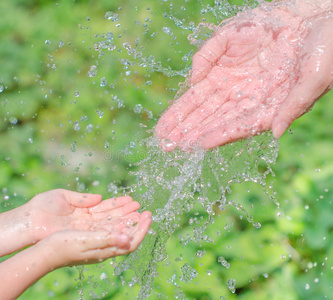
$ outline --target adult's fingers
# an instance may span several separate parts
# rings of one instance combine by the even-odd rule
[[[192,58],[192,70],[190,80],[190,84],[196,84],[204,79],[226,50],[227,42],[226,28],[222,27],[221,29],[214,33],[212,37],[208,39],[194,55]]]
[[[216,91],[212,93],[208,99],[200,106],[188,115],[186,119],[182,123],[178,124],[176,128],[175,127],[167,138],[167,139],[177,144],[185,137],[186,140],[186,134],[201,125],[204,120],[212,115],[225,103],[228,98],[229,94],[223,91],[216,90]],[[187,146],[191,147],[191,143]]]
[[[161,117],[157,124],[155,131],[157,136],[162,139],[166,138],[175,127],[180,123],[192,112],[203,103],[206,99],[212,92],[213,88],[209,81],[205,79],[196,85],[188,89],[175,103],[170,106],[167,110]]]

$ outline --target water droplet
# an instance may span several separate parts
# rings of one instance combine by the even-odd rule
[[[113,184],[115,183],[110,183],[107,188],[108,188],[108,192],[113,193],[111,194],[116,194],[118,193],[118,189],[117,185]]]
[[[73,128],[76,132],[77,131],[81,129],[81,126],[79,122],[77,121],[76,120],[73,124]]]
[[[107,84],[107,79],[104,77],[102,77],[100,81],[100,85],[101,87],[105,87]]]
[[[86,127],[86,131],[90,133],[91,132],[93,131],[94,126],[92,124],[88,124]]]
[[[9,120],[10,124],[13,125],[17,124],[18,120],[16,117],[10,117]]]
[[[307,282],[305,285],[305,290],[309,290],[310,288],[310,286]]]
[[[64,42],[63,41],[59,41],[58,43],[58,47],[61,48],[64,46]]]
[[[75,97],[79,97],[80,95],[79,91],[75,91],[74,94]]]
[[[76,152],[76,147],[77,143],[75,140],[73,143],[72,141],[71,148],[71,152],[74,152],[72,153]]]
[[[253,226],[258,229],[261,228],[261,223],[257,222],[255,222],[254,224],[253,222]]]
[[[129,148],[135,148],[136,147],[136,143],[132,141],[131,141],[129,146],[131,147]]]
[[[0,85],[0,93],[4,91],[4,86],[2,85]]]
[[[236,289],[236,280],[234,279],[230,279],[227,281],[227,285],[229,289],[232,293],[235,293]]]
[[[138,105],[135,105],[133,109],[134,113],[137,113],[138,114],[142,112],[143,108],[144,107],[140,104],[136,104]]]
[[[108,149],[110,147],[110,143],[107,141],[105,141],[104,146],[105,149]]]
[[[112,20],[110,21],[115,22],[119,20],[119,16],[118,14],[111,11],[109,11],[105,13],[105,19]]]
[[[90,68],[90,69],[87,74],[88,74],[88,77],[95,77],[97,74],[97,67],[96,65],[92,65]]]
[[[198,250],[196,254],[197,257],[199,258],[203,257],[206,253],[206,250]]]
[[[186,281],[184,282],[189,283],[190,281],[198,276],[198,273],[195,268],[191,267],[189,264],[185,263],[181,268],[182,276],[180,278],[181,281]]]
[[[228,263],[226,259],[222,256],[218,257],[218,262],[222,264],[221,265],[227,268],[228,270],[230,267],[230,263]]]
[[[168,35],[172,35],[173,33],[171,28],[169,27],[164,27],[163,26],[162,31]]]
[[[104,116],[104,112],[98,109],[97,110],[96,112],[100,119],[101,118]]]
[[[288,131],[289,134],[293,134],[294,133],[294,129],[290,128]]]
[[[51,44],[51,40],[45,40],[45,44]]]

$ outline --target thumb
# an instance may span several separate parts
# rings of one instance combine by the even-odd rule
[[[331,31],[333,20],[328,18],[319,18],[312,21],[312,28],[306,37],[303,47],[304,51],[299,55],[300,61],[299,65],[300,71],[299,79],[284,102],[281,106],[276,116],[273,120],[272,126],[273,136],[279,138],[295,119],[299,117],[310,109],[316,101],[332,87],[333,63],[333,41]]]
[[[286,99],[278,109],[278,112],[274,118],[272,124],[272,131],[275,138],[280,138],[293,121],[303,115],[304,113],[308,112],[319,98],[329,91],[332,79],[331,76],[331,67],[329,64],[319,67],[313,65],[309,73],[309,66],[306,67],[305,70],[296,84],[292,89]],[[307,71],[307,75],[303,74]]]
[[[110,247],[123,248],[128,248],[129,246],[130,240],[128,235],[124,233],[118,232],[92,232],[86,231],[88,232],[82,232],[82,238],[77,240],[82,243],[87,249],[85,250],[90,250],[110,248]]]

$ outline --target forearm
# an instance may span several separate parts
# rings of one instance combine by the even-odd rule
[[[4,213],[0,214],[0,241],[1,245],[0,250],[0,257],[9,254],[25,247],[34,243],[33,237],[31,233],[32,231],[31,213],[27,205],[24,205]]]
[[[44,259],[48,256],[44,253],[44,249],[37,244],[23,251],[8,259],[0,264],[0,276],[1,280],[0,289],[0,298],[4,300],[15,299],[25,291],[29,287],[46,274],[52,270],[48,263],[47,259]]]

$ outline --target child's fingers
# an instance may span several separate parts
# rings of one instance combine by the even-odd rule
[[[110,219],[125,216],[133,212],[140,208],[140,204],[139,203],[135,201],[130,201],[132,202],[129,202],[120,207],[117,207],[111,210],[106,211],[103,215],[103,218],[106,218],[105,217]]]
[[[139,222],[140,218],[140,213],[138,212],[132,212],[132,213],[125,215],[127,216],[112,218],[113,217],[107,218],[105,218],[101,220],[95,224],[94,228],[98,228],[100,230],[112,231],[114,230],[121,231],[125,228],[129,226],[132,226]]]
[[[98,194],[80,193],[72,191],[66,190],[60,190],[63,195],[68,202],[72,205],[76,207],[82,208],[86,208],[94,206],[101,202],[102,198],[102,196]]]
[[[89,208],[90,212],[93,213],[107,212],[114,209],[125,205],[128,203],[133,201],[131,197],[127,196],[123,196],[123,197],[114,198],[103,200],[102,202],[95,206]]]
[[[115,231],[116,232],[100,231],[76,231],[78,232],[73,232],[72,236],[72,240],[78,245],[80,245],[81,251],[85,252],[93,250],[113,247],[120,248],[128,248],[130,239],[127,234]]]
[[[130,240],[130,251],[134,251],[142,241],[147,233],[150,226],[152,222],[151,217],[151,212],[147,211],[146,211],[142,213],[138,222],[135,226],[128,226],[122,231],[129,236]]]

